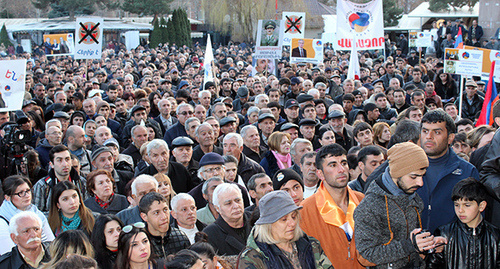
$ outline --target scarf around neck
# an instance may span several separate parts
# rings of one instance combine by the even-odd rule
[[[276,151],[273,150],[271,151],[275,157],[278,161],[278,166],[280,169],[284,169],[289,168],[292,166],[291,161],[291,156],[289,152],[287,155],[283,155],[279,153]],[[285,167],[285,162],[287,165],[287,167]]]
[[[344,230],[349,241],[351,240],[353,233],[354,223],[353,214],[355,209],[360,202],[357,198],[347,186],[347,189],[349,198],[347,212],[345,213],[335,202],[322,182],[316,193],[316,205],[319,212],[324,222],[330,225],[338,227]]]
[[[61,220],[61,228],[62,232],[69,230],[77,230],[81,222],[81,219],[79,215],[79,209],[72,218],[68,218],[64,216],[62,212],[60,212]]]

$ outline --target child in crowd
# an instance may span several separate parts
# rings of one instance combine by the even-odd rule
[[[435,235],[443,236],[447,239],[447,243],[444,247],[443,251],[439,253],[434,253],[427,256],[427,262],[428,268],[500,268],[500,230],[488,222],[484,220],[481,214],[485,209],[487,204],[486,200],[487,194],[486,188],[478,181],[471,177],[462,180],[455,185],[452,192],[452,198],[455,210],[458,220],[442,226],[436,230]]]

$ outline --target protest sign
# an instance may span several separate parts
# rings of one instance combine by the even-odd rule
[[[103,18],[76,18],[75,43],[75,59],[101,59],[102,54],[103,22]]]
[[[0,68],[0,112],[20,110],[21,111],[25,93],[25,91],[26,60],[7,60],[1,61]]]

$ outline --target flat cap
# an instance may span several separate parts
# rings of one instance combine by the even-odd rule
[[[329,112],[328,119],[332,119],[341,117],[345,117],[345,113],[343,111],[337,110],[333,110],[330,114]]]
[[[172,149],[177,148],[175,147],[188,146],[193,146],[194,144],[194,143],[189,137],[183,136],[179,136],[181,137],[176,137],[172,142]]]
[[[266,119],[271,119],[276,122],[276,119],[273,114],[269,113],[264,113],[260,115],[259,114],[258,121],[259,123]]]
[[[280,131],[284,131],[288,130],[292,128],[297,128],[295,129],[299,130],[299,126],[293,123],[288,122],[286,123],[281,126]]]
[[[54,113],[53,118],[63,118],[69,120],[70,118],[69,114],[63,111],[58,111]]]
[[[301,119],[299,123],[299,126],[312,126],[310,125],[315,126],[316,124],[316,123],[313,119],[309,119],[305,118],[306,119]]]
[[[146,111],[146,110],[143,106],[139,105],[135,105],[132,109],[130,113],[131,116],[133,116],[135,112],[143,110]]]
[[[236,119],[234,117],[228,116],[229,117],[225,117],[221,119],[219,123],[220,125],[220,127],[222,127],[230,123],[236,122]]]

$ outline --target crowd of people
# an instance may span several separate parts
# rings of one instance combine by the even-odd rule
[[[214,81],[204,82],[203,69],[204,49],[197,45],[192,47],[168,45],[156,48],[140,47],[134,50],[105,49],[101,60],[73,60],[70,56],[48,57],[41,52],[37,54],[19,53],[6,59],[27,59],[26,88],[22,111],[0,112],[0,124],[16,122],[19,126],[1,130],[3,148],[13,147],[7,136],[16,128],[30,135],[21,165],[14,164],[7,151],[2,158],[2,203],[0,207],[0,268],[315,268],[500,268],[500,218],[499,167],[500,136],[495,130],[500,124],[500,104],[493,106],[494,127],[487,125],[475,127],[485,96],[485,83],[478,78],[466,81],[464,94],[460,97],[457,79],[443,71],[443,60],[430,54],[419,60],[402,52],[408,47],[400,47],[385,58],[376,51],[363,51],[359,56],[361,79],[348,78],[349,53],[334,51],[325,46],[324,61],[317,65],[288,63],[286,51],[276,67],[276,74],[258,73],[252,76],[252,47],[246,44],[231,44],[214,49]]]

